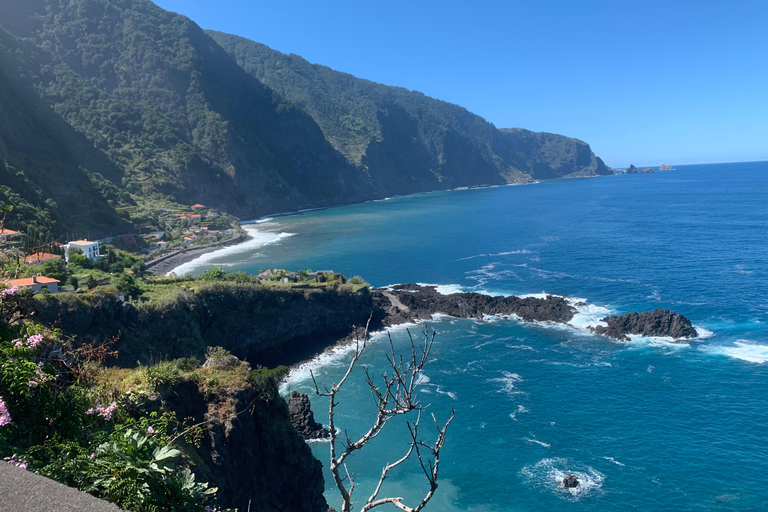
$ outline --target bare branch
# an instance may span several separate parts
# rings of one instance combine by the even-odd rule
[[[418,429],[424,407],[417,399],[415,392],[422,370],[428,360],[436,335],[434,330],[430,337],[429,328],[425,325],[423,341],[417,344],[409,330],[407,330],[411,345],[411,357],[407,364],[402,356],[397,356],[391,334],[389,338],[390,353],[385,356],[389,370],[380,374],[381,382],[378,387],[366,366],[364,370],[366,382],[377,409],[375,420],[369,430],[354,441],[344,430],[343,450],[337,455],[336,442],[339,436],[334,422],[335,410],[338,404],[336,397],[342,385],[346,382],[367,346],[370,317],[361,340],[356,338],[355,352],[342,379],[322,393],[312,372],[312,377],[317,395],[329,397],[329,429],[331,433],[330,452],[330,468],[336,485],[342,497],[342,512],[350,512],[352,504],[351,497],[355,484],[347,468],[345,461],[353,452],[362,448],[379,434],[391,418],[417,411],[416,421],[407,423],[411,439],[406,452],[400,459],[385,465],[375,489],[360,511],[365,512],[380,505],[389,504],[407,512],[418,512],[428,503],[437,488],[439,453],[444,444],[447,429],[455,416],[453,409],[450,419],[441,428],[432,414],[438,435],[434,445],[428,445],[419,439]],[[402,497],[389,497],[379,498],[383,485],[391,470],[402,464],[415,453],[429,484],[429,491],[414,509],[402,503]],[[426,461],[422,454],[422,449],[426,450]],[[340,473],[343,466],[345,477]],[[348,482],[349,490],[344,484]]]

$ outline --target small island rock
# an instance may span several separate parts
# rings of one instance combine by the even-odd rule
[[[573,474],[566,474],[562,481],[562,485],[565,489],[569,489],[579,487],[580,483],[577,476]]]
[[[310,402],[307,394],[293,390],[288,401],[288,409],[291,423],[299,434],[306,439],[322,439],[330,437],[330,431],[323,428],[322,424],[316,422],[310,406]]]

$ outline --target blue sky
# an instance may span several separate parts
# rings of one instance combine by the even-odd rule
[[[156,4],[194,19],[201,27],[244,36],[285,53],[295,53],[313,62],[381,83],[409,88],[462,106],[500,127],[517,127],[564,134],[584,140],[611,166],[768,160],[768,0],[698,1],[525,1],[479,0],[451,1],[285,0],[268,2],[249,0],[158,0]]]

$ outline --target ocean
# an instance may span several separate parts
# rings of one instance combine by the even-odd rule
[[[443,292],[465,290],[496,294],[548,293],[581,298],[586,303],[571,326],[530,324],[490,317],[480,321],[438,316],[427,323],[437,333],[434,348],[418,388],[421,401],[440,422],[456,411],[441,455],[439,489],[426,510],[455,511],[768,510],[768,162],[679,166],[676,170],[646,174],[558,180],[528,185],[436,192],[265,219],[248,226],[255,238],[248,244],[209,254],[176,271],[197,273],[214,266],[254,273],[263,268],[330,270],[363,277],[374,286],[413,282],[440,285]],[[376,374],[385,369],[390,334],[398,352],[409,354],[408,329],[417,338],[424,325],[408,325],[377,333],[339,397],[337,424],[355,437],[369,428],[376,409],[364,381],[363,365]],[[651,310],[660,306],[690,317],[700,337],[680,344],[663,339],[635,337],[626,344],[591,334],[584,328],[607,314]],[[384,464],[406,453],[408,437],[405,423],[399,420],[348,460],[358,507],[368,498]],[[320,382],[330,385],[341,378],[351,357],[348,350],[339,350],[293,370],[282,392],[297,389],[310,394],[317,421],[327,422],[327,400],[313,395],[310,367]],[[412,507],[427,490],[427,482],[416,463],[400,467],[387,478],[382,495],[401,496]],[[582,484],[575,490],[564,490],[557,484],[566,473],[577,474]],[[325,493],[331,506],[339,508],[339,497],[327,472]],[[328,442],[313,442],[312,451],[327,466]],[[420,430],[427,442],[435,437],[426,415]]]

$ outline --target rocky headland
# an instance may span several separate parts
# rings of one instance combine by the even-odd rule
[[[428,319],[439,313],[462,318],[482,318],[488,315],[516,318],[528,322],[547,322],[568,324],[578,312],[575,306],[579,306],[566,296],[548,295],[543,297],[491,296],[473,292],[467,292],[445,295],[438,292],[434,286],[423,286],[416,284],[402,284],[383,289],[376,289],[371,292],[376,319],[383,326]],[[597,326],[590,329],[594,332],[621,341],[629,341],[629,334],[648,336],[668,337],[678,340],[695,338],[697,334],[689,319],[682,315],[669,310],[656,309],[652,312],[635,312],[620,316],[607,316],[601,320],[608,326]]]

